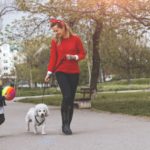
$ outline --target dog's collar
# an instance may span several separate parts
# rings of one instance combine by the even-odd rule
[[[38,126],[39,126],[44,123],[45,119],[44,117],[43,119],[40,123],[38,120],[36,116],[35,115],[35,119],[38,124]]]

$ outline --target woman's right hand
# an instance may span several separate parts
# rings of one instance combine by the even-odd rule
[[[46,84],[48,81],[49,83],[50,77],[52,74],[52,72],[50,71],[48,71],[46,77],[45,75],[45,80]]]
[[[45,77],[45,80],[44,80],[46,83],[49,82],[50,78],[50,75],[47,74]]]

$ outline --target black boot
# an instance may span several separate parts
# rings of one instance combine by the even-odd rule
[[[61,109],[62,121],[62,132],[67,135],[71,135],[72,133],[71,128],[70,130],[70,125],[72,118],[72,114],[74,114],[70,112],[73,112],[70,110],[73,110],[68,107],[64,107],[66,108],[62,107]]]
[[[71,106],[68,106],[67,111],[67,121],[66,125],[67,123],[68,135],[71,135],[72,133],[70,126],[72,119],[73,114],[73,110]]]
[[[74,106],[70,106],[68,109],[69,113],[69,127],[70,125],[72,120],[73,114],[73,110],[74,112],[73,107]]]

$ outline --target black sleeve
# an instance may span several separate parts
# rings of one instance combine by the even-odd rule
[[[5,97],[4,96],[0,96],[0,106],[2,106],[6,105],[5,101]]]
[[[0,106],[2,106],[6,105],[5,101],[5,97],[3,96],[2,95],[2,88],[0,88]]]

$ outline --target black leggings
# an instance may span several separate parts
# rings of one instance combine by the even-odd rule
[[[73,107],[73,103],[74,101],[76,91],[79,80],[79,74],[69,74],[61,72],[57,72],[56,74],[56,78],[62,93],[63,97],[62,103],[62,107],[70,106]]]
[[[5,117],[4,114],[0,114],[0,125],[5,121]]]

